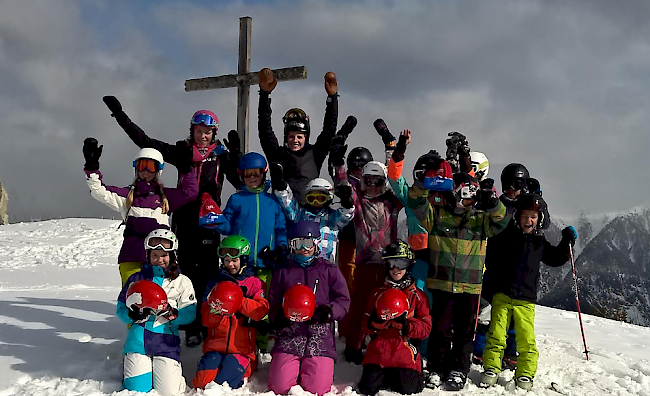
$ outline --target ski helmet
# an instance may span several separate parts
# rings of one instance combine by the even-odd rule
[[[164,166],[164,160],[162,154],[158,150],[151,148],[142,148],[138,153],[133,162],[133,165],[136,176],[138,171],[147,169],[152,172],[156,172],[156,177],[159,178],[162,173]]]
[[[284,316],[291,321],[296,322],[303,322],[311,319],[315,311],[316,305],[314,292],[307,286],[301,284],[297,284],[290,287],[284,295],[283,297],[282,306]]]
[[[305,190],[305,197],[310,204],[308,197],[311,194],[318,192],[325,196],[325,201],[323,202],[318,201],[318,203],[324,204],[333,200],[334,196],[334,189],[331,183],[325,179],[321,178],[314,178],[307,183]]]
[[[219,125],[219,121],[217,115],[213,112],[209,110],[197,110],[193,115],[190,122],[190,130],[192,130],[192,125],[198,125],[202,124],[209,127],[213,127],[215,134],[218,129]]]
[[[361,187],[367,198],[374,198],[385,193],[390,187],[388,179],[386,166],[382,163],[377,161],[370,161],[362,168]],[[370,197],[365,190],[369,187],[381,187],[381,190],[379,194]]]
[[[310,134],[310,124],[309,117],[302,109],[298,108],[293,108],[288,110],[285,114],[283,118],[284,128],[284,141],[286,145],[288,138],[288,133],[292,131],[300,132],[305,134],[305,143],[308,143]]]
[[[543,195],[542,192],[540,182],[535,178],[530,177],[526,179],[526,187],[528,192],[531,193],[537,194],[541,196]]]
[[[175,262],[177,257],[177,253],[179,244],[178,239],[175,234],[171,231],[167,229],[157,229],[150,232],[145,239],[144,246],[147,258],[149,260],[151,250],[162,250],[170,253],[170,262]],[[151,241],[156,238],[157,239],[163,239],[169,241],[171,244],[171,248],[168,248],[159,243],[154,245],[155,244]]]
[[[222,260],[226,257],[235,258],[240,258],[240,270],[244,268],[247,264],[251,250],[251,245],[248,239],[239,235],[232,235],[223,239],[217,249],[217,254]]]
[[[127,290],[125,305],[130,308],[134,305],[141,309],[164,310],[168,304],[167,294],[161,286],[149,280],[140,280],[130,284]]]
[[[405,242],[399,239],[392,242],[382,250],[382,258],[387,274],[391,268],[396,267],[400,269],[400,270],[405,269],[407,274],[409,275],[415,262],[415,254],[409,245]]]
[[[240,159],[238,165],[238,173],[243,182],[245,170],[256,169],[260,169],[265,179],[268,168],[268,164],[264,156],[256,152],[250,152],[243,155]]]
[[[522,210],[532,210],[538,212],[539,216],[535,230],[539,230],[548,228],[550,224],[550,218],[547,205],[541,195],[528,193],[527,194],[520,196],[515,203],[515,209],[514,220],[516,225],[520,227],[520,215]]]
[[[435,150],[430,150],[429,152],[419,157],[416,162],[414,166],[413,172],[413,176],[414,180],[418,180],[422,181],[426,172],[431,169],[438,169],[440,163],[442,159]]]
[[[483,153],[479,152],[470,152],[470,158],[475,177],[476,179],[481,180],[486,180],[489,170],[489,162],[487,157]]]
[[[239,285],[230,281],[222,281],[212,288],[208,296],[207,301],[210,307],[210,313],[221,315],[231,315],[237,312],[241,307],[243,299],[243,292]]]
[[[500,179],[502,186],[502,190],[506,190],[512,188],[515,190],[520,190],[525,189],[526,179],[530,177],[527,169],[524,165],[517,163],[511,163],[506,166],[502,171]]]
[[[321,237],[320,228],[318,223],[305,220],[295,222],[289,231],[288,236],[289,240],[296,238],[307,238],[320,239]]]
[[[383,320],[390,320],[398,317],[403,314],[408,312],[409,308],[409,304],[407,296],[403,291],[393,288],[389,288],[383,292],[378,298],[375,304],[375,309],[379,317]]]
[[[347,167],[349,171],[360,170],[369,162],[374,160],[371,153],[367,148],[363,147],[354,147],[349,153],[347,159]]]

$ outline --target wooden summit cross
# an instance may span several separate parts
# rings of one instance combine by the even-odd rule
[[[238,87],[237,118],[237,130],[243,147],[241,147],[243,153],[248,152],[249,146],[248,130],[249,118],[250,86],[259,84],[259,72],[251,72],[251,43],[252,17],[240,17],[239,46],[238,74],[234,74],[185,80],[185,92],[204,90]],[[272,70],[275,78],[279,81],[302,79],[306,79],[307,75],[307,71],[305,66],[292,67]]]

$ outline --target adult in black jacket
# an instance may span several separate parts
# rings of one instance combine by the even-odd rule
[[[332,138],[336,132],[338,113],[338,89],[336,75],[329,71],[325,76],[325,88],[328,95],[326,102],[326,108],[322,131],[313,145],[309,143],[310,133],[310,126],[309,117],[300,109],[296,108],[288,110],[283,118],[284,124],[284,141],[281,147],[272,128],[271,115],[271,103],[270,94],[278,83],[270,69],[265,68],[260,71],[259,78],[260,94],[258,112],[258,126],[259,136],[262,148],[269,162],[277,162],[282,164],[284,176],[294,195],[301,204],[305,205],[304,195],[305,187],[310,180],[319,177],[321,168],[329,152]]]
[[[141,148],[154,148],[161,152],[165,161],[175,166],[180,174],[189,172],[192,167],[196,168],[199,181],[199,189],[198,198],[177,210],[172,217],[172,228],[179,240],[178,254],[181,271],[191,279],[197,296],[202,296],[208,280],[216,276],[216,267],[211,257],[216,257],[216,250],[220,241],[220,236],[216,231],[199,226],[199,211],[204,193],[208,193],[217,204],[221,206],[221,192],[225,176],[235,188],[239,188],[241,183],[237,170],[238,161],[240,156],[240,142],[236,131],[229,131],[228,140],[223,139],[228,149],[216,138],[218,127],[218,118],[213,112],[206,110],[199,110],[193,116],[190,123],[190,133],[187,138],[171,144],[150,137],[125,114],[119,101],[113,95],[102,98],[118,123],[137,146]],[[197,318],[192,324],[185,327],[187,346],[197,346],[201,341],[203,328],[201,324],[200,304],[197,304]]]

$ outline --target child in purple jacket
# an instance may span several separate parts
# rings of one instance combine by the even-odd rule
[[[317,223],[299,220],[291,229],[288,236],[291,252],[285,264],[274,273],[269,292],[270,318],[277,332],[275,345],[273,349],[268,382],[269,389],[277,394],[287,394],[292,386],[301,385],[304,390],[319,395],[323,395],[331,390],[336,355],[335,340],[335,320],[342,320],[348,312],[350,297],[346,282],[338,267],[318,255],[321,231]],[[315,312],[310,320],[303,322],[292,322],[284,316],[282,309],[283,296],[288,289],[297,284],[303,284],[314,290],[316,305]]]

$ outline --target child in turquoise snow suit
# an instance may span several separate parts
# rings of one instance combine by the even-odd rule
[[[145,240],[145,245],[147,260],[140,271],[130,276],[119,295],[117,302],[117,316],[124,322],[130,325],[123,350],[124,360],[124,371],[123,388],[131,391],[148,392],[153,389],[163,396],[184,394],[186,387],[180,360],[180,347],[179,326],[193,322],[196,314],[194,289],[189,278],[181,274],[176,260],[178,245],[178,241],[173,232],[163,229],[158,229],[151,232]],[[154,286],[162,287],[167,300],[164,308],[141,305],[146,299],[145,295]],[[141,281],[150,281],[154,283],[146,282],[146,289],[140,289],[136,292],[128,293],[129,287]]]
[[[538,352],[536,345],[534,330],[535,306],[539,281],[539,269],[541,261],[550,266],[558,267],[566,263],[569,258],[570,245],[574,245],[577,234],[572,226],[562,229],[562,239],[557,247],[550,244],[545,238],[541,231],[544,215],[547,211],[543,198],[536,194],[528,194],[518,198],[514,213],[514,219],[503,232],[489,239],[488,249],[496,253],[494,260],[485,263],[489,268],[494,295],[492,299],[491,320],[483,356],[483,366],[485,370],[481,379],[482,384],[488,386],[496,384],[502,365],[502,360],[506,344],[506,333],[512,318],[514,322],[517,348],[519,354],[515,377],[516,385],[526,390],[531,390],[537,369]]]

